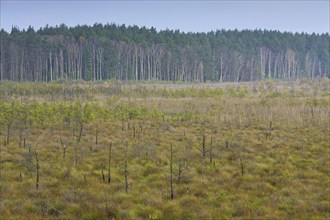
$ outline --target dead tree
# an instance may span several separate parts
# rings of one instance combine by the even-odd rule
[[[23,141],[22,133],[22,129],[20,127],[19,134],[19,147],[20,149]]]
[[[102,181],[105,182],[105,177],[103,169],[101,172],[102,176]]]
[[[126,141],[125,154],[124,165],[124,169],[125,185],[125,190],[126,194],[128,191],[128,187],[129,186],[128,179],[128,171],[127,167],[128,153],[128,145]]]
[[[206,136],[204,135],[203,134],[202,143],[202,154],[204,158],[206,154],[205,144],[206,140]]]
[[[174,199],[173,186],[173,151],[172,144],[171,142],[170,151],[170,197],[172,201]]]
[[[275,128],[272,128],[272,121],[271,121],[268,129],[263,133],[265,133],[265,137],[267,141],[268,137],[272,136],[271,135],[271,131]]]
[[[112,147],[112,143],[110,142],[109,148],[108,163],[108,183],[112,182],[111,181],[110,168],[111,168],[110,163],[111,165],[111,158],[112,154],[111,153]]]
[[[174,175],[178,177],[177,178],[176,183],[179,184],[180,184],[181,180],[185,178],[184,174],[185,174],[188,168],[187,167],[186,161],[183,161],[181,158],[179,161],[178,167],[178,171],[177,175]]]
[[[241,174],[243,177],[244,173],[244,169],[242,157],[240,152],[239,154],[240,164],[241,170]]]
[[[40,169],[38,156],[37,151],[36,149],[35,151],[36,165],[36,190],[40,189],[39,188],[39,176],[40,178],[39,173],[39,169]]]
[[[230,147],[229,146],[229,142],[226,138],[225,143],[226,148]]]
[[[80,141],[82,136],[83,130],[83,121],[81,120],[74,131],[74,132],[76,139],[75,155],[74,161],[74,165],[76,165],[78,161],[78,150]]]
[[[97,147],[98,144],[98,138],[99,128],[97,125],[95,137],[95,143]]]
[[[209,145],[211,145],[209,150],[209,154],[210,164],[212,164],[213,160],[213,152],[212,151],[213,147],[212,144],[213,146],[212,140],[213,142],[213,138],[211,136],[211,144]]]
[[[66,152],[66,147],[63,141],[61,135],[60,138],[60,142],[63,149],[63,160],[65,158]]]
[[[65,158],[66,152],[66,147],[67,146],[63,145],[63,160]]]
[[[206,135],[203,135],[202,140],[202,146],[201,148],[197,148],[201,153],[204,158],[208,152],[210,156],[210,162],[212,163],[213,156],[212,153],[213,146],[212,145],[212,140],[213,140],[211,136],[211,144],[210,148],[207,149],[206,144]]]

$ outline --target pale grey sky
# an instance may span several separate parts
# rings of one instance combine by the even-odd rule
[[[63,23],[70,26],[99,23],[111,23],[154,27],[158,30],[167,29],[179,29],[185,32],[206,32],[219,29],[259,29],[276,30],[293,32],[322,33],[329,32],[329,0],[291,1],[280,0],[274,1],[265,0],[253,1],[244,0],[240,1],[137,1],[69,1],[59,0],[57,1],[1,0],[1,19],[0,24],[3,29],[10,32],[12,25],[17,26],[21,29],[25,29],[30,25],[37,29],[46,25],[54,26]]]

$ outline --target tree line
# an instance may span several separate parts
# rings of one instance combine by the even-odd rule
[[[63,79],[74,80],[90,80],[99,81],[113,79],[127,81],[150,80],[196,82],[252,81],[264,79],[285,79],[330,77],[329,33],[319,34],[296,33],[261,30],[219,30],[206,33],[185,33],[178,30],[166,30],[158,31],[154,28],[108,24],[104,25],[99,24],[68,27],[64,24],[53,27],[48,26],[35,30],[30,26],[26,31],[13,27],[10,33],[2,29],[0,33],[1,40],[0,69],[0,80],[23,81],[51,81]]]

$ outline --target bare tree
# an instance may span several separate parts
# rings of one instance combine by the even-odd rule
[[[129,187],[128,178],[128,170],[127,166],[128,158],[128,144],[126,141],[125,152],[124,165],[124,169],[125,185],[125,191],[127,194],[128,190],[128,185]]]
[[[112,182],[111,181],[111,172],[110,174],[111,169],[110,171],[111,165],[111,161],[112,153],[111,152],[112,148],[112,144],[111,141],[109,147],[108,162],[108,183]]]
[[[171,142],[170,149],[170,197],[172,201],[174,199],[173,186],[173,151],[172,144]]]

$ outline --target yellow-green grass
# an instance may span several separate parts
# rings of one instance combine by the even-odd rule
[[[77,145],[77,124],[64,122],[61,116],[45,125],[36,121],[27,124],[27,129],[18,122],[13,123],[10,132],[10,142],[5,146],[4,141],[7,135],[6,125],[2,123],[1,136],[0,219],[236,219],[330,219],[330,194],[329,95],[325,88],[329,88],[329,81],[284,83],[268,81],[257,84],[209,85],[173,85],[169,84],[143,85],[120,85],[116,95],[108,92],[114,85],[110,83],[80,85],[79,95],[70,100],[61,99],[51,101],[51,89],[67,88],[71,85],[37,84],[34,91],[31,84],[3,85],[7,88],[28,91],[30,95],[24,95],[20,92],[13,92],[12,96],[2,96],[2,103],[11,103],[13,98],[32,109],[31,101],[49,102],[48,106],[39,108],[40,113],[30,119],[35,120],[53,106],[75,104],[79,99],[83,106],[87,103],[93,106],[92,116],[84,121],[81,140]],[[170,200],[170,147],[171,143],[173,147],[173,183],[174,199]],[[39,189],[36,189],[36,170],[35,149],[39,155],[40,176]],[[124,162],[127,147],[128,192],[125,191]],[[111,164],[111,183],[107,182],[110,141],[112,143]],[[21,129],[27,146],[19,146]],[[205,158],[202,154],[203,136],[205,136]],[[183,173],[178,183],[179,164]],[[212,164],[210,160],[211,137],[212,141]],[[126,112],[131,118],[120,115]],[[95,143],[98,128],[98,144]],[[65,158],[63,146],[61,140],[65,146]],[[103,182],[102,171],[105,177]]]

